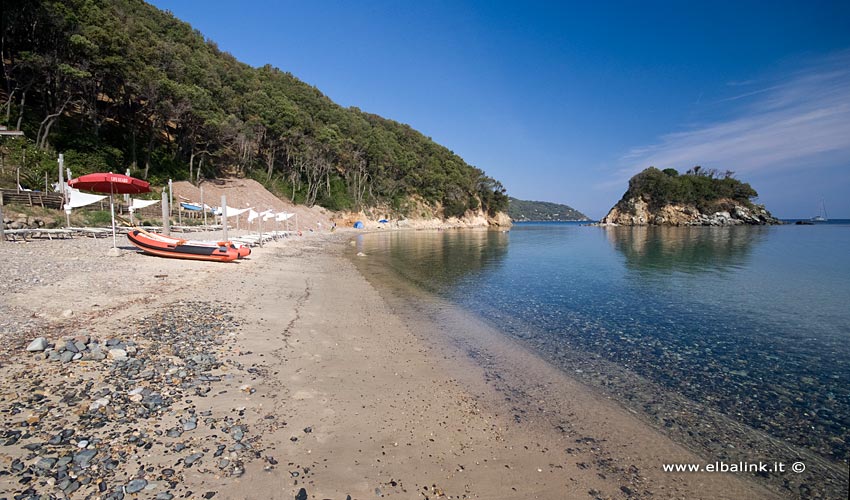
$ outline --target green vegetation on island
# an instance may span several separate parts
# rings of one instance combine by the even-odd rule
[[[654,167],[650,167],[632,177],[627,190],[620,200],[603,219],[601,223],[627,225],[702,225],[771,224],[780,223],[763,206],[754,204],[757,193],[749,184],[736,179],[732,171],[719,172],[713,169],[706,170],[697,165],[682,175],[676,170],[669,168],[662,171]]]
[[[22,182],[33,188],[43,187],[45,173],[56,171],[56,153],[61,152],[75,175],[95,171],[130,171],[161,186],[167,178],[198,181],[219,176],[250,176],[297,203],[321,205],[331,209],[358,209],[382,204],[403,215],[420,201],[442,208],[445,216],[460,216],[468,209],[480,209],[492,215],[507,208],[507,197],[501,184],[411,127],[361,110],[338,106],[316,88],[283,71],[267,65],[255,68],[240,62],[183,21],[140,0],[11,1],[1,16],[3,80],[0,124],[25,132],[26,139],[4,138],[2,145],[3,165],[22,165]]]
[[[549,202],[522,200],[510,197],[508,207],[508,215],[515,221],[586,221],[590,220],[586,215],[567,205]]]
[[[726,171],[722,173],[713,169],[706,170],[697,165],[681,176],[676,169],[670,168],[660,170],[654,167],[650,167],[632,177],[629,182],[629,187],[618,204],[624,204],[633,199],[641,198],[649,204],[650,209],[658,209],[669,204],[686,205],[693,205],[703,212],[728,208],[723,205],[731,201],[752,208],[752,200],[759,195],[749,184],[734,178],[734,172]]]

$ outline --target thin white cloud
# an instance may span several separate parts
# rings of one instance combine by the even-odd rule
[[[756,80],[752,79],[747,79],[749,80],[737,81],[730,81],[725,84],[728,86],[733,87],[748,86],[753,84],[757,82]]]
[[[719,103],[737,100],[768,92],[781,88],[781,86],[777,85],[752,91],[737,95],[721,99],[717,101]]]
[[[662,136],[656,144],[634,148],[622,157],[620,174],[627,177],[651,165],[661,168],[687,169],[697,164],[707,168],[728,169],[744,174],[770,169],[776,171],[792,168],[816,168],[850,163],[850,51],[844,51],[763,88],[724,100],[729,101],[750,97],[733,118]]]

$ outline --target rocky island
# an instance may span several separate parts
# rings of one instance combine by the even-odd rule
[[[669,168],[662,171],[654,167],[647,168],[630,179],[628,189],[620,200],[599,223],[603,225],[622,225],[629,226],[652,225],[679,226],[712,226],[782,224],[762,206],[752,202],[759,195],[749,184],[734,178],[731,170],[720,174],[716,169],[705,170],[698,166],[681,175],[677,170]]]

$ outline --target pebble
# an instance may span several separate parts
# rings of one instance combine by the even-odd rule
[[[52,469],[55,464],[56,464],[57,460],[56,458],[48,457],[43,457],[36,463],[35,467],[39,469],[46,470]]]
[[[118,348],[114,348],[108,350],[109,357],[116,360],[127,360],[127,351],[123,349]]]
[[[126,492],[132,494],[140,491],[146,487],[148,483],[145,479],[134,479],[127,484],[125,488]]]
[[[80,488],[80,482],[76,481],[74,481],[69,484],[63,488],[62,488],[66,495],[69,495],[74,492],[78,489]]]
[[[69,340],[65,342],[64,348],[66,351],[70,351],[74,353],[80,352],[79,351],[79,349],[76,344],[71,340]]]
[[[27,346],[26,350],[30,352],[39,352],[43,351],[48,347],[48,343],[45,337],[40,337],[35,339]]]
[[[101,408],[109,405],[110,401],[110,397],[103,397],[105,398],[100,398],[91,403],[89,407],[89,411],[95,411]]]
[[[82,468],[88,467],[89,462],[97,455],[97,450],[84,450],[75,454],[73,458],[74,463],[78,465]]]
[[[204,454],[200,452],[199,452],[192,454],[185,458],[184,459],[184,466],[189,467],[198,460],[204,456]]]

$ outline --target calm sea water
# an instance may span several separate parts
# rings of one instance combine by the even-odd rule
[[[391,270],[397,276],[476,313],[508,335],[521,339],[553,359],[578,352],[612,363],[682,399],[837,463],[847,461],[850,447],[850,220],[810,226],[706,228],[599,228],[567,223],[519,223],[509,231],[390,232],[360,236],[357,248],[369,255],[369,265]]]

